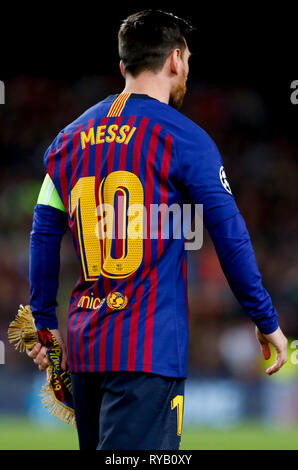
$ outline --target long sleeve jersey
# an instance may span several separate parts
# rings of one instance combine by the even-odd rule
[[[235,296],[262,333],[272,333],[278,326],[277,313],[263,284],[246,226],[237,206],[224,170],[222,158],[214,142],[205,131],[173,108],[147,95],[123,94],[110,96],[92,107],[58,134],[45,154],[46,177],[35,209],[30,251],[30,267],[31,305],[37,327],[57,328],[56,301],[58,282],[61,239],[68,226],[72,233],[75,251],[81,264],[81,274],[70,298],[68,317],[68,343],[70,371],[140,371],[175,377],[187,377],[189,325],[187,299],[187,253],[185,249],[185,234],[177,235],[177,216],[165,218],[161,209],[156,223],[152,218],[152,207],[184,209],[185,204],[203,204],[203,222],[211,237],[224,273]]]

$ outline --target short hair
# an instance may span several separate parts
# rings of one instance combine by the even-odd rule
[[[134,76],[136,76],[144,70],[150,70],[157,73],[163,66],[171,51],[178,47],[183,53],[186,48],[186,37],[194,28],[189,22],[174,15],[160,10],[153,10],[149,9],[138,12],[129,16],[122,22],[118,35],[119,55],[124,65],[124,70]]]

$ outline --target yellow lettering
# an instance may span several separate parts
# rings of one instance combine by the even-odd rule
[[[82,296],[79,301],[78,304],[79,307],[83,307],[84,309],[84,301],[87,300],[87,303],[85,307],[88,308],[89,306],[89,296]]]
[[[116,138],[116,142],[119,143],[123,143],[127,136],[125,132],[126,131],[128,132],[130,130],[130,126],[126,125],[122,126],[121,126],[119,130],[119,134]]]
[[[93,305],[93,309],[99,308],[98,307],[100,303],[101,302],[99,298],[95,298],[94,301]]]
[[[79,307],[93,309],[97,309],[100,304],[101,301],[100,298],[94,298],[93,295],[95,294],[91,293],[91,296],[82,296],[79,300],[78,304],[76,305]],[[86,304],[85,301],[85,299],[86,300]],[[85,303],[85,306],[84,304]]]
[[[107,131],[109,135],[110,136],[106,136],[105,141],[109,143],[113,142],[115,140],[116,136],[116,132],[113,132],[118,130],[118,125],[114,124],[111,124],[107,130]]]
[[[127,136],[127,137],[124,143],[125,144],[127,145],[130,140],[136,129],[136,127],[133,127]]]
[[[93,127],[89,129],[88,134],[87,136],[85,131],[83,131],[80,133],[81,137],[81,143],[82,149],[85,149],[86,145],[86,143],[90,142],[92,146],[93,145],[95,144],[94,132],[94,128]]]
[[[96,144],[99,144],[104,142],[104,137],[106,126],[107,125],[102,125],[104,126],[98,126],[97,129],[96,140]]]
[[[81,139],[81,143],[82,149],[85,149],[86,145],[89,141],[91,145],[105,143],[103,142],[112,143],[115,139],[117,143],[121,143],[128,144],[137,128],[135,127],[129,128],[131,127],[127,125],[120,126],[120,130],[118,124],[113,124],[108,127],[106,125],[98,126],[96,130],[96,142],[95,140],[94,127],[90,128],[87,132],[83,131],[80,133]],[[120,133],[117,135],[118,128]]]

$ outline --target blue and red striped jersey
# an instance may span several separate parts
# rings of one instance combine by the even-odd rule
[[[189,323],[188,321],[185,236],[174,237],[175,222],[170,223],[169,237],[162,236],[163,227],[158,219],[157,227],[152,227],[152,205],[182,206],[186,203],[203,204],[205,226],[209,229],[240,214],[224,173],[222,159],[214,142],[201,128],[172,107],[146,95],[122,93],[110,96],[89,109],[59,133],[45,154],[45,166],[64,206],[81,267],[81,275],[73,290],[69,306],[68,331],[69,369],[74,372],[111,371],[141,371],[176,377],[187,377]]]

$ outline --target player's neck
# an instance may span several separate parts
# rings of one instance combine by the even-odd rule
[[[147,73],[145,72],[135,78],[130,76],[126,76],[126,82],[125,87],[123,93],[145,94],[162,102],[168,104],[170,95],[169,84],[164,79],[157,74]]]

